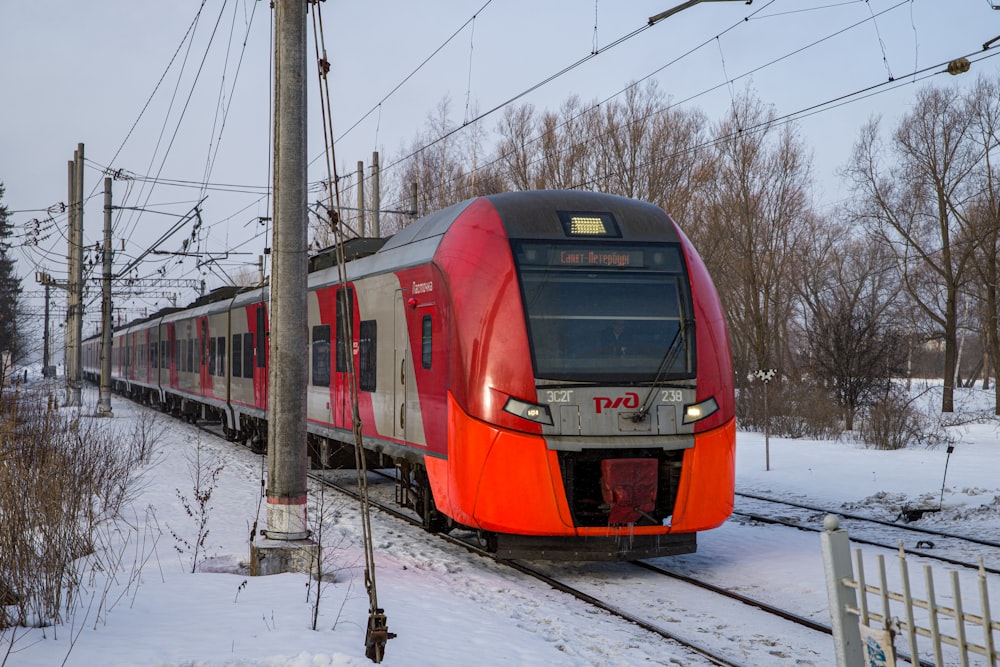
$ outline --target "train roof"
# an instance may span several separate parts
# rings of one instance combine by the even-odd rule
[[[414,222],[386,240],[378,251],[348,263],[347,279],[410,267],[431,261],[444,235],[468,207],[480,200],[487,200],[497,211],[510,238],[552,238],[564,236],[560,212],[608,212],[621,222],[623,240],[644,242],[651,241],[677,241],[678,237],[669,217],[660,207],[638,200],[619,196],[580,190],[538,190],[501,193],[472,198],[432,213]],[[338,283],[340,278],[333,261],[328,268],[316,271],[309,283],[315,286]]]
[[[389,239],[374,237],[358,237],[346,240],[343,244],[336,244],[323,249],[309,258],[308,271],[312,273],[336,265],[338,261],[338,251],[342,248],[345,261],[351,261],[372,255],[383,247]]]

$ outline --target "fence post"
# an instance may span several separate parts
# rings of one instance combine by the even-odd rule
[[[827,515],[824,520],[825,532],[821,533],[821,540],[836,658],[838,667],[864,667],[865,662],[858,618],[847,611],[848,606],[857,609],[857,596],[854,589],[842,582],[853,579],[849,537],[846,531],[839,528],[839,519],[833,515]]]

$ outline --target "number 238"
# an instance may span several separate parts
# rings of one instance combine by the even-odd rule
[[[683,392],[678,389],[665,389],[661,391],[661,402],[666,403],[679,403],[683,402]]]

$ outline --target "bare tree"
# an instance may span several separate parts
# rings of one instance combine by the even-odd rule
[[[401,209],[409,209],[410,189],[413,183],[417,188],[417,215],[424,215],[472,197],[501,191],[505,186],[496,173],[495,163],[482,160],[484,139],[482,131],[478,127],[464,132],[455,132],[456,126],[450,119],[450,100],[446,97],[438,105],[435,114],[428,117],[424,131],[416,136],[408,148],[402,151],[407,154],[400,169],[396,169],[389,189],[398,192],[397,202],[405,202]],[[413,218],[409,213],[390,214],[389,228],[400,229]]]
[[[1000,143],[1000,88],[997,81],[980,78],[967,97],[974,138],[982,152],[982,159],[975,173],[976,189],[979,193],[969,212],[971,226],[977,245],[974,261],[980,305],[981,329],[985,352],[983,365],[984,385],[988,384],[989,363],[997,364],[1000,360],[1000,297],[997,290],[1000,283],[1000,174],[994,164],[995,153]],[[995,414],[1000,415],[1000,392],[996,392]]]
[[[935,322],[944,343],[944,389],[941,408],[945,412],[953,411],[958,348],[959,311],[958,306],[960,288],[968,276],[974,249],[968,229],[972,174],[980,161],[981,150],[972,139],[968,105],[945,89],[926,88],[919,92],[912,112],[904,116],[893,134],[887,151],[881,140],[880,124],[877,118],[865,126],[857,143],[847,172],[852,180],[860,217],[876,236],[893,248],[902,272],[903,286],[913,297],[926,316]]]
[[[887,393],[891,381],[905,371],[905,342],[894,311],[897,295],[894,283],[895,272],[887,271],[887,249],[867,238],[849,238],[842,226],[826,224],[818,235],[803,274],[800,291],[806,311],[807,366],[811,376],[830,392],[842,412],[845,428],[854,431],[854,419],[859,410]]]
[[[714,277],[729,316],[734,362],[738,382],[755,369],[779,367],[789,358],[790,325],[793,320],[797,275],[813,218],[808,197],[810,171],[808,155],[790,125],[775,126],[773,110],[748,93],[735,100],[731,115],[716,127],[716,154],[713,166],[714,177],[706,183],[703,223],[693,236]]]

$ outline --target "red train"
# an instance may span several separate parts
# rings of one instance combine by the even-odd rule
[[[398,501],[419,511],[427,528],[438,531],[457,525],[476,529],[501,556],[564,559],[628,559],[694,552],[697,532],[721,525],[733,509],[735,420],[731,357],[723,311],[707,270],[689,240],[660,208],[628,198],[578,191],[512,192],[472,199],[427,216],[388,239],[355,239],[345,243],[346,281],[341,283],[333,252],[311,258],[308,309],[309,343],[308,436],[312,466],[322,468],[354,461],[347,354],[354,356],[365,449],[374,466],[395,468]],[[218,419],[229,437],[261,447],[266,443],[268,292],[258,289],[219,290],[183,309],[165,311],[114,332],[113,376],[115,390],[192,419]],[[100,339],[84,342],[85,375],[99,379]]]

